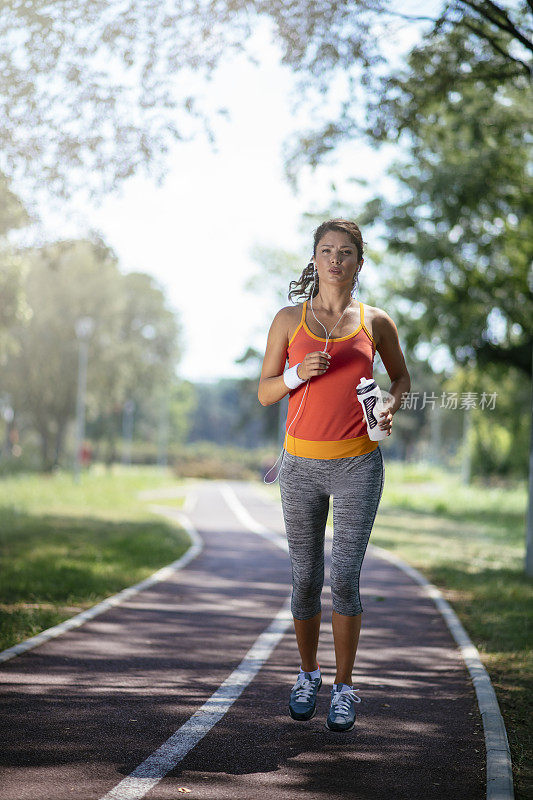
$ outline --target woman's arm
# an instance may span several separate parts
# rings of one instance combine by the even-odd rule
[[[288,336],[289,324],[288,308],[283,308],[275,315],[268,334],[266,349],[258,389],[258,399],[263,406],[267,406],[279,401],[290,392],[283,379],[283,374],[287,357]]]
[[[270,405],[278,401],[291,391],[285,383],[283,375],[286,361],[290,325],[293,307],[289,306],[282,309],[277,313],[273,321],[269,332],[258,391],[258,398],[262,405]],[[320,350],[308,352],[297,366],[297,375],[301,380],[306,381],[323,374],[329,367],[331,355]]]
[[[387,430],[390,435],[392,424],[392,416],[400,407],[403,394],[410,391],[411,381],[400,344],[396,325],[388,314],[379,308],[373,320],[373,333],[376,340],[376,349],[379,353],[391,381],[389,392],[394,398],[391,404],[387,406],[387,410],[379,414],[382,418],[379,424],[380,428]]]

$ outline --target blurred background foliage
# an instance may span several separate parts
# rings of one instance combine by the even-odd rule
[[[201,128],[213,139],[212,120],[194,91],[185,91],[187,75],[208,80],[228,52],[247,52],[247,35],[261,16],[269,20],[284,62],[297,76],[294,104],[308,111],[309,128],[287,138],[283,154],[287,179],[296,187],[303,167],[324,164],[360,137],[376,146],[398,142],[402,147],[388,174],[395,196],[376,196],[354,208],[333,186],[325,207],[302,218],[302,232],[335,215],[358,220],[367,243],[366,260],[380,277],[372,286],[361,277],[363,301],[386,309],[397,324],[419,404],[396,415],[393,437],[384,444],[391,458],[431,461],[462,470],[464,478],[526,477],[531,430],[533,198],[531,155],[533,105],[531,101],[532,10],[526,1],[502,7],[482,0],[447,2],[433,18],[382,0],[360,2],[308,0],[298,4],[197,0],[187,4],[164,5],[148,0],[124,7],[94,0],[64,0],[43,6],[12,1],[0,10],[0,151],[0,350],[1,470],[36,469],[48,471],[73,463],[78,347],[76,321],[89,316],[95,325],[88,346],[86,429],[88,460],[165,463],[199,441],[251,450],[269,448],[272,460],[282,446],[286,403],[264,409],[256,399],[263,352],[247,347],[238,360],[246,377],[196,385],[179,377],[179,364],[185,341],[177,311],[169,308],[163,290],[148,273],[124,274],[112,249],[96,234],[74,241],[57,240],[32,247],[18,247],[15,233],[32,225],[37,213],[33,198],[43,195],[67,203],[72,192],[85,191],[97,198],[143,168],[155,179],[163,174],[170,141],[195,137]],[[286,301],[289,281],[299,275],[309,255],[257,246],[250,254],[250,293],[271,293],[273,314]],[[388,61],[387,40],[391,30],[423,21],[431,23],[399,66]],[[442,394],[450,391],[497,395],[494,408],[441,408]],[[349,180],[361,185],[356,162],[346,159]],[[388,379],[377,356],[375,369],[381,387],[388,388]],[[14,180],[25,190],[25,202],[12,190]]]

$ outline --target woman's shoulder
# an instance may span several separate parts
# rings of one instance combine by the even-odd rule
[[[300,322],[303,308],[303,302],[285,306],[282,308],[275,314],[272,326],[281,331],[282,330],[286,332],[287,342],[289,342]]]
[[[371,321],[375,319],[380,319],[381,315],[385,313],[382,309],[379,308],[366,303],[362,303],[364,310],[365,321]]]
[[[295,320],[300,321],[303,308],[303,303],[304,302],[285,306],[278,311],[273,319],[285,323],[291,323]]]
[[[383,309],[363,303],[364,311],[365,323],[370,329],[377,346],[382,338],[386,336],[391,327],[395,327],[395,324],[387,312]]]

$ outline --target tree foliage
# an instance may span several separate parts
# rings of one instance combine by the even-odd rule
[[[63,451],[68,424],[74,419],[78,366],[78,342],[76,336],[76,321],[89,316],[95,324],[89,345],[88,376],[88,416],[109,418],[128,400],[149,403],[161,385],[172,381],[179,354],[178,345],[179,326],[174,313],[166,307],[164,294],[151,276],[138,273],[121,275],[114,252],[99,238],[88,240],[64,241],[25,251],[27,267],[24,289],[32,312],[30,320],[12,326],[10,333],[18,348],[7,359],[2,391],[14,410],[20,425],[36,429],[40,437],[42,460],[45,469],[58,463]],[[112,442],[118,431],[104,427],[104,433]]]
[[[531,375],[531,343],[533,339],[533,310],[531,265],[533,256],[533,181],[531,173],[531,131],[533,127],[533,108],[528,87],[491,87],[468,84],[458,85],[446,98],[426,103],[411,134],[407,159],[397,161],[390,170],[400,189],[394,203],[379,197],[368,204],[362,219],[379,223],[387,242],[388,253],[401,255],[401,271],[389,280],[389,292],[412,301],[406,315],[407,345],[412,348],[420,341],[444,344],[459,364],[497,362],[504,366],[511,364]],[[425,69],[418,53],[413,64],[413,81],[418,84]],[[454,36],[440,44],[443,52],[455,50],[456,44]]]
[[[294,95],[295,103],[309,108],[312,125],[306,130],[294,133],[285,143],[286,174],[295,187],[303,165],[317,166],[344,141],[362,139],[374,144],[397,141],[404,131],[409,137],[426,113],[426,106],[445,101],[451,91],[468,91],[468,86],[477,88],[511,85],[531,88],[533,72],[533,17],[531,3],[523,1],[504,7],[489,0],[459,0],[444,3],[437,17],[403,14],[400,6],[385,0],[366,0],[352,4],[347,0],[331,3],[327,15],[322,0],[309,0],[300,6],[300,15],[306,19],[306,26],[295,24],[287,28],[282,22],[284,3],[273,3],[271,14],[278,23],[277,32],[285,47],[283,59],[301,77]],[[407,64],[391,66],[387,45],[402,28],[428,22],[422,42],[410,51]],[[333,36],[324,28],[325,19]]]
[[[233,52],[244,52],[254,62],[256,56],[246,43],[261,16],[269,20],[284,63],[302,77],[293,96],[296,103],[320,96],[320,106],[329,110],[324,124],[316,112],[314,128],[287,144],[287,172],[294,177],[301,159],[315,164],[347,136],[366,135],[373,139],[396,138],[402,123],[389,110],[403,84],[389,65],[389,41],[399,29],[427,22],[427,42],[455,30],[472,42],[474,51],[480,42],[485,56],[468,60],[465,71],[435,57],[433,80],[425,86],[428,93],[445,95],[453,81],[505,82],[531,78],[531,4],[524,1],[505,5],[486,0],[457,0],[443,3],[437,16],[405,14],[400,5],[389,0],[182,0],[125,0],[111,4],[102,0],[61,0],[33,3],[11,0],[0,8],[0,151],[3,155],[2,168],[7,175],[66,199],[74,189],[84,189],[94,196],[106,192],[142,168],[159,182],[165,175],[165,157],[173,141],[187,140],[203,129],[211,143],[215,141],[210,112],[202,106],[201,83],[210,79],[221,60]],[[332,115],[327,99],[330,88],[338,89],[343,82],[344,98]],[[222,106],[215,113],[228,113]]]
[[[161,3],[157,0],[136,0],[110,3],[105,0],[60,0],[33,3],[12,0],[0,8],[0,148],[6,173],[19,179],[24,177],[35,189],[45,184],[48,192],[67,199],[73,188],[87,190],[92,197],[104,193],[143,167],[159,182],[165,175],[165,156],[173,140],[187,140],[202,127],[212,142],[214,137],[208,118],[197,96],[201,86],[200,78],[208,81],[223,52],[242,49],[249,28],[245,15],[235,16],[230,5],[200,0]]]
[[[5,175],[0,173],[0,328],[0,366],[4,363],[14,344],[8,332],[9,328],[17,322],[24,322],[31,313],[24,296],[23,287],[23,260],[8,240],[8,232],[25,227],[31,220],[29,213],[20,199],[12,190],[9,182]]]

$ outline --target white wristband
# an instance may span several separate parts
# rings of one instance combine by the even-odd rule
[[[284,371],[283,376],[284,381],[287,387],[291,389],[297,388],[297,387],[306,382],[306,381],[298,376],[297,369],[302,362],[298,362],[300,363]]]

